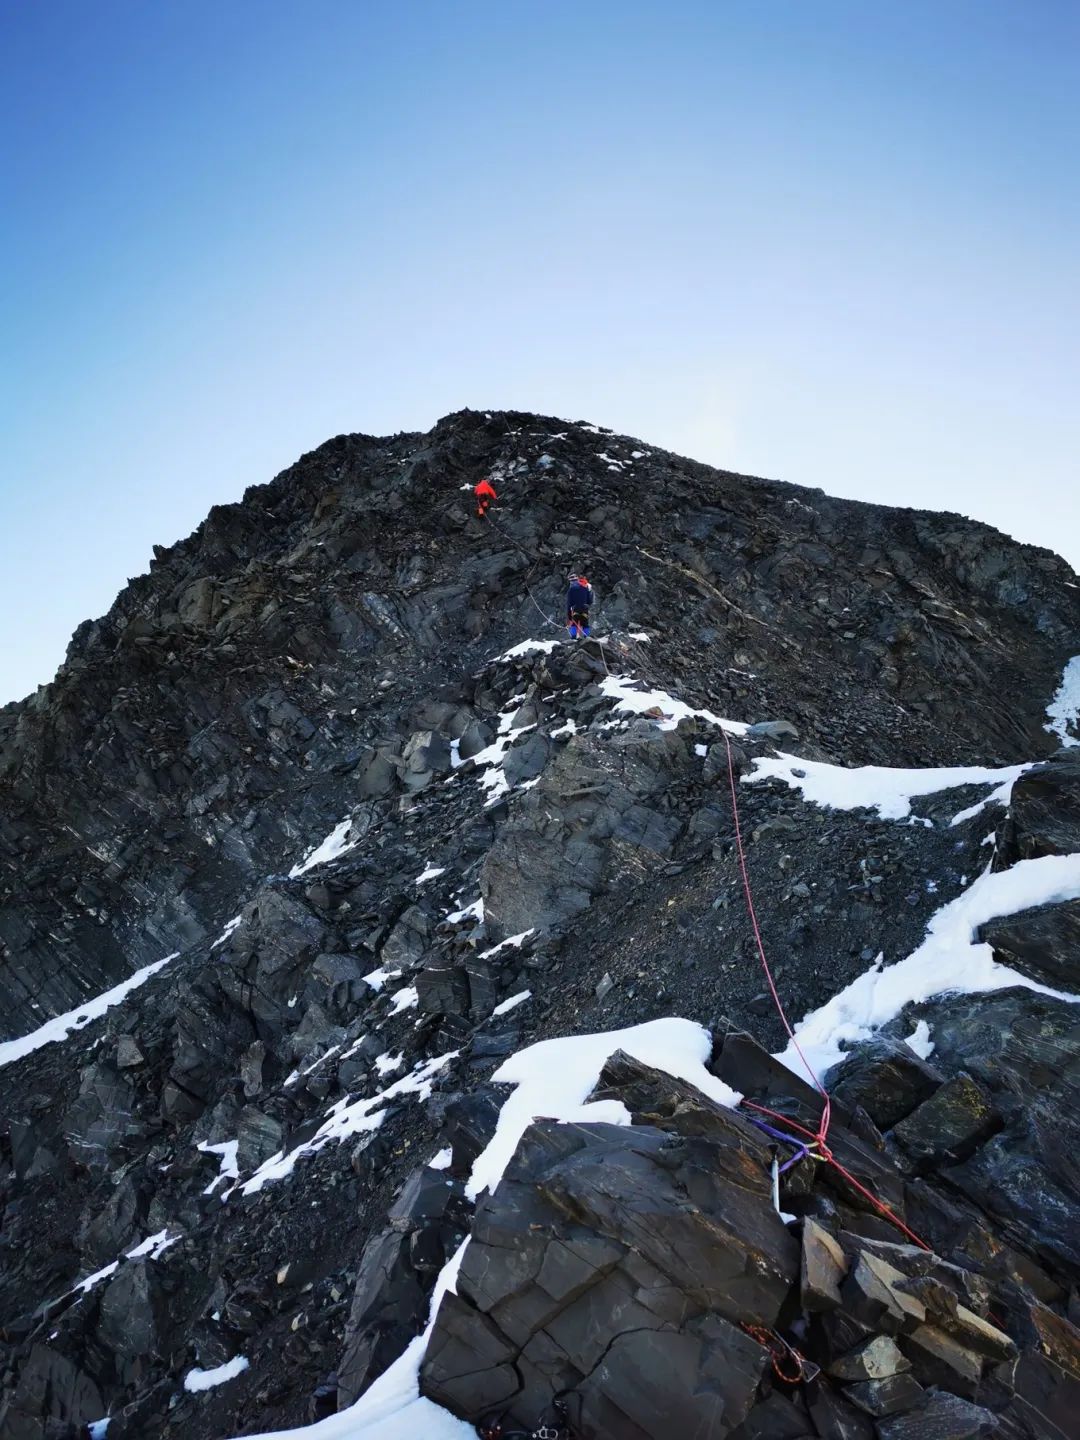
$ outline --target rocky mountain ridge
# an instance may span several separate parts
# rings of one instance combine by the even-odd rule
[[[1075,578],[1061,560],[956,517],[887,510],[703,467],[592,427],[522,415],[461,412],[424,436],[338,437],[156,559],[103,619],[79,629],[55,685],[0,713],[0,974],[10,1036],[68,1010],[73,1034],[35,1049],[5,1046],[1,1437],[75,1436],[107,1417],[109,1438],[174,1434],[212,1440],[345,1416],[425,1326],[433,1288],[467,1233],[458,1286],[442,1303],[422,1371],[424,1391],[470,1421],[536,1426],[559,1402],[575,1437],[657,1435],[673,1414],[711,1436],[1065,1435],[1080,1376],[1072,1119],[1080,1042],[1069,1001],[1030,989],[1075,992],[1079,771],[1045,717],[1080,622]],[[771,1201],[770,1144],[735,1092],[811,1129],[821,1118],[815,1090],[767,1055],[786,1041],[760,968],[741,890],[723,730],[727,730],[765,944],[793,1019],[850,994],[848,1029],[875,965],[911,964],[956,907],[959,954],[977,924],[1019,988],[898,1005],[875,1042],[833,1059],[834,1153],[933,1247],[932,1265],[830,1168],[805,1159],[785,1172],[779,1217]],[[561,1056],[513,1142],[498,1139],[515,1082],[491,1078],[530,1046],[608,1033],[575,1101],[606,1106],[584,1125],[552,1124]],[[597,642],[566,645],[555,622],[568,569],[587,568],[598,589]],[[670,1024],[693,1051],[693,1084],[637,1053]],[[160,967],[82,1029],[79,1005],[148,966]],[[485,473],[500,492],[491,523],[475,519],[468,490]],[[510,1168],[492,1195],[473,1182],[496,1144]],[[410,1421],[409,1434],[459,1423],[431,1406]],[[905,1040],[921,1022],[934,1038],[925,1060]],[[949,990],[945,948],[924,962]],[[246,1362],[221,1384],[195,1379]]]

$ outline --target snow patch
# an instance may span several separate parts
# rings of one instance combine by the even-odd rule
[[[927,1021],[923,1019],[918,1021],[912,1034],[905,1038],[905,1042],[912,1051],[922,1059],[928,1059],[935,1049],[935,1044],[930,1038],[930,1027]]]
[[[168,1236],[166,1228],[145,1240],[125,1254],[127,1259],[135,1259],[146,1257],[155,1260],[159,1259],[166,1250],[181,1239],[181,1235]]]
[[[517,1086],[502,1107],[494,1136],[474,1164],[466,1194],[474,1200],[485,1188],[493,1192],[527,1127],[538,1114],[561,1121],[629,1123],[630,1117],[623,1103],[614,1100],[586,1102],[608,1058],[619,1049],[692,1084],[718,1103],[732,1106],[741,1097],[705,1068],[713,1046],[709,1031],[692,1021],[671,1017],[620,1030],[540,1041],[508,1058],[490,1078],[495,1082]]]
[[[428,866],[414,881],[414,885],[421,886],[438,877],[445,873],[445,867],[438,867]]]
[[[436,1170],[448,1169],[452,1161],[452,1147],[445,1147],[438,1152],[428,1163],[428,1168]]]
[[[236,1377],[248,1369],[250,1363],[246,1357],[238,1355],[222,1365],[209,1370],[193,1369],[186,1374],[183,1385],[186,1392],[197,1393],[214,1388]]]
[[[293,866],[289,873],[289,879],[295,879],[317,866],[327,863],[354,848],[356,843],[347,843],[346,838],[352,824],[352,816],[342,820],[328,836],[316,847],[310,851],[303,861]]]
[[[418,992],[416,986],[407,986],[395,992],[392,998],[392,1007],[389,1013],[392,1017],[418,1005]]]
[[[950,822],[950,827],[954,827],[982,813],[989,804],[997,804],[1008,806],[1016,776],[1006,780],[982,800],[955,815]],[[1024,773],[1031,766],[1020,767],[1020,774]]]
[[[635,683],[629,676],[608,676],[601,682],[600,689],[603,694],[618,701],[615,707],[617,712],[641,714],[658,709],[663,717],[656,722],[661,730],[675,730],[681,719],[700,718],[733,734],[742,735],[748,728],[746,724],[722,718],[708,710],[695,708],[661,690],[639,690],[634,688]]]
[[[849,768],[805,759],[783,752],[776,756],[755,758],[753,772],[742,781],[748,785],[775,778],[801,792],[804,800],[817,806],[839,810],[872,809],[883,819],[903,819],[910,816],[911,799],[971,784],[994,784],[998,788],[981,804],[1002,800],[1006,803],[1013,783],[1031,766],[1022,764],[997,769],[982,767],[949,767],[912,769],[872,766]],[[953,825],[982,809],[981,805],[954,817]]]
[[[476,1428],[457,1419],[419,1394],[419,1372],[438,1308],[445,1294],[455,1289],[461,1262],[468,1240],[464,1240],[440,1274],[433,1293],[426,1330],[412,1341],[394,1363],[381,1374],[354,1405],[311,1425],[248,1436],[245,1440],[419,1440],[476,1440]]]
[[[1065,667],[1059,687],[1046,711],[1050,722],[1043,727],[1049,732],[1057,735],[1064,746],[1073,747],[1080,745],[1080,738],[1070,732],[1077,728],[1077,721],[1080,716],[1080,656],[1074,656]]]
[[[532,994],[531,990],[527,989],[506,999],[494,1008],[491,1015],[498,1016],[507,1013],[522,1003],[530,999]]]
[[[393,978],[402,972],[384,967],[380,967],[362,977],[365,983],[377,991],[381,990],[388,979]]]
[[[108,1265],[86,1277],[73,1288],[77,1291],[87,1293],[118,1270],[119,1261],[115,1260]]]
[[[317,1058],[302,1069],[297,1068],[290,1072],[283,1082],[284,1086],[288,1087],[311,1074],[327,1060],[331,1058],[341,1047],[340,1042],[331,1046]]]
[[[409,1074],[375,1095],[348,1103],[347,1097],[334,1103],[320,1128],[312,1137],[289,1152],[280,1151],[261,1164],[240,1187],[242,1194],[249,1195],[262,1189],[265,1184],[287,1177],[302,1156],[315,1154],[327,1144],[340,1142],[354,1135],[379,1129],[385,1117],[385,1107],[389,1101],[403,1095],[414,1094],[424,1101],[430,1097],[435,1075],[458,1056],[459,1051],[452,1051],[419,1065]]]
[[[205,1153],[216,1154],[220,1157],[219,1173],[203,1191],[203,1195],[212,1195],[219,1186],[230,1180],[239,1179],[238,1156],[238,1139],[213,1144],[206,1142],[199,1142],[197,1149]]]
[[[473,918],[481,922],[484,918],[484,903],[482,897],[468,906],[448,914],[445,918],[449,924],[458,924],[469,918]]]
[[[479,959],[489,959],[510,948],[520,949],[525,940],[536,932],[531,928],[526,931],[508,938],[501,942],[480,953]]]
[[[211,951],[223,945],[242,922],[243,916],[238,914],[227,922],[218,938],[214,941],[210,947]]]
[[[533,653],[551,653],[561,642],[557,639],[544,640],[536,639],[526,639],[495,658],[488,664],[496,664]]]
[[[920,1003],[947,993],[984,993],[1017,986],[1079,1004],[1080,998],[1046,987],[995,961],[990,945],[974,941],[976,928],[991,919],[1039,905],[1063,902],[1080,896],[1080,854],[1024,859],[1002,872],[983,872],[966,891],[933,915],[923,943],[905,959],[883,969],[880,956],[870,969],[797,1025],[794,1033],[812,1070],[820,1077],[843,1059],[848,1048],[869,1037],[911,1003]],[[793,1042],[778,1058],[800,1076],[805,1069]]]
[[[175,953],[144,967],[113,988],[95,997],[76,1009],[56,1017],[29,1034],[0,1044],[0,1067],[7,1065],[49,1044],[61,1042],[70,1034],[83,1028],[123,1001],[132,991],[138,988],[165,966],[178,957],[180,952]]]

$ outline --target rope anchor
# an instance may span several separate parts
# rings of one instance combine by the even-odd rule
[[[774,1138],[793,1146],[799,1152],[777,1172],[777,1177],[803,1158],[822,1161],[834,1169],[885,1218],[922,1249],[929,1252],[932,1248],[906,1225],[887,1204],[880,1200],[835,1158],[827,1143],[831,1114],[831,1098],[806,1056],[788,1020],[770,969],[754,904],[739,814],[734,761],[730,742],[726,730],[721,729],[726,751],[736,846],[745,898],[757,951],[775,1005],[785,1030],[807,1073],[823,1099],[823,1108],[816,1132],[805,1127],[785,1115],[744,1098],[741,1104],[787,1127],[787,1133],[776,1130],[760,1121],[754,1122]],[[806,1138],[803,1142],[791,1135],[792,1130]],[[778,1188],[778,1182],[774,1187],[774,1196]]]

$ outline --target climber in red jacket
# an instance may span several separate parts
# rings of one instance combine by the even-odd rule
[[[473,488],[477,503],[477,516],[483,519],[490,505],[498,497],[488,478],[484,478]]]

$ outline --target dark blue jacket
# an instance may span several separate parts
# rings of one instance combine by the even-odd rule
[[[575,581],[569,587],[567,595],[567,609],[568,613],[579,610],[586,610],[590,608],[594,599],[592,587],[587,585],[583,585]]]

